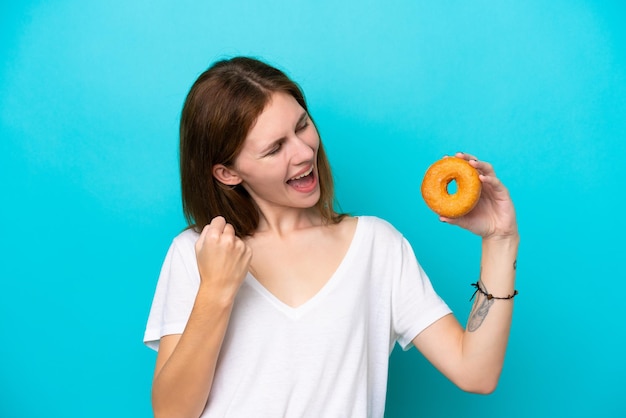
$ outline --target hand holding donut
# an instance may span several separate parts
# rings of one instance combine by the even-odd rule
[[[441,221],[464,228],[484,238],[499,237],[505,237],[517,234],[517,225],[514,207],[507,189],[497,177],[491,164],[477,160],[473,155],[458,153],[453,157],[447,157],[440,161],[457,158],[466,162],[477,171],[479,180],[482,185],[479,198],[467,213],[454,218],[447,213],[440,214]],[[457,192],[460,196],[464,193],[473,194],[464,189],[467,183],[471,183],[471,179],[464,178],[461,182],[457,180],[458,188]],[[427,171],[422,188],[422,193],[425,200],[431,198],[424,190],[424,184],[430,179]],[[429,207],[433,208],[430,203]]]
[[[208,285],[214,288],[215,292],[219,292],[227,298],[235,296],[248,270],[252,254],[251,250],[246,243],[236,236],[233,226],[227,223],[223,217],[218,216],[205,226],[195,244],[196,257],[202,285]]]

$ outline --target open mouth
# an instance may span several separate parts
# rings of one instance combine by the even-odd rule
[[[290,186],[300,191],[307,191],[315,187],[316,183],[316,178],[313,172],[313,165],[311,168],[304,173],[300,175],[290,179],[287,182]]]

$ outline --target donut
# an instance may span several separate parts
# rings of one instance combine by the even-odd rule
[[[422,196],[428,207],[436,213],[446,218],[456,218],[467,214],[474,208],[480,197],[482,186],[477,170],[464,159],[456,157],[445,157],[430,166],[424,176],[421,187]],[[448,192],[448,187],[452,180],[456,182],[457,190],[452,194]]]

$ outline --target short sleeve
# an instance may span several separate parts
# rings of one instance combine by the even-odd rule
[[[172,243],[165,257],[160,273],[150,311],[144,336],[144,343],[153,350],[158,350],[160,338],[166,335],[177,334],[182,334],[188,320],[198,291],[200,280],[195,256],[194,245],[198,235],[189,230],[179,235]]]
[[[412,345],[412,340],[422,331],[437,320],[451,312],[450,308],[436,293],[428,277],[418,262],[410,243],[403,237],[400,254],[401,258],[400,269],[394,280],[392,292],[392,326],[397,340],[403,350],[408,350]]]

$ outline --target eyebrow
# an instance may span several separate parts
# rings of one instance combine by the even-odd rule
[[[266,155],[278,144],[282,142],[286,139],[285,137],[281,137],[273,141],[267,146],[262,149],[261,154],[262,155]],[[308,119],[308,114],[305,110],[297,121],[296,126],[297,127],[302,125],[304,121]]]

